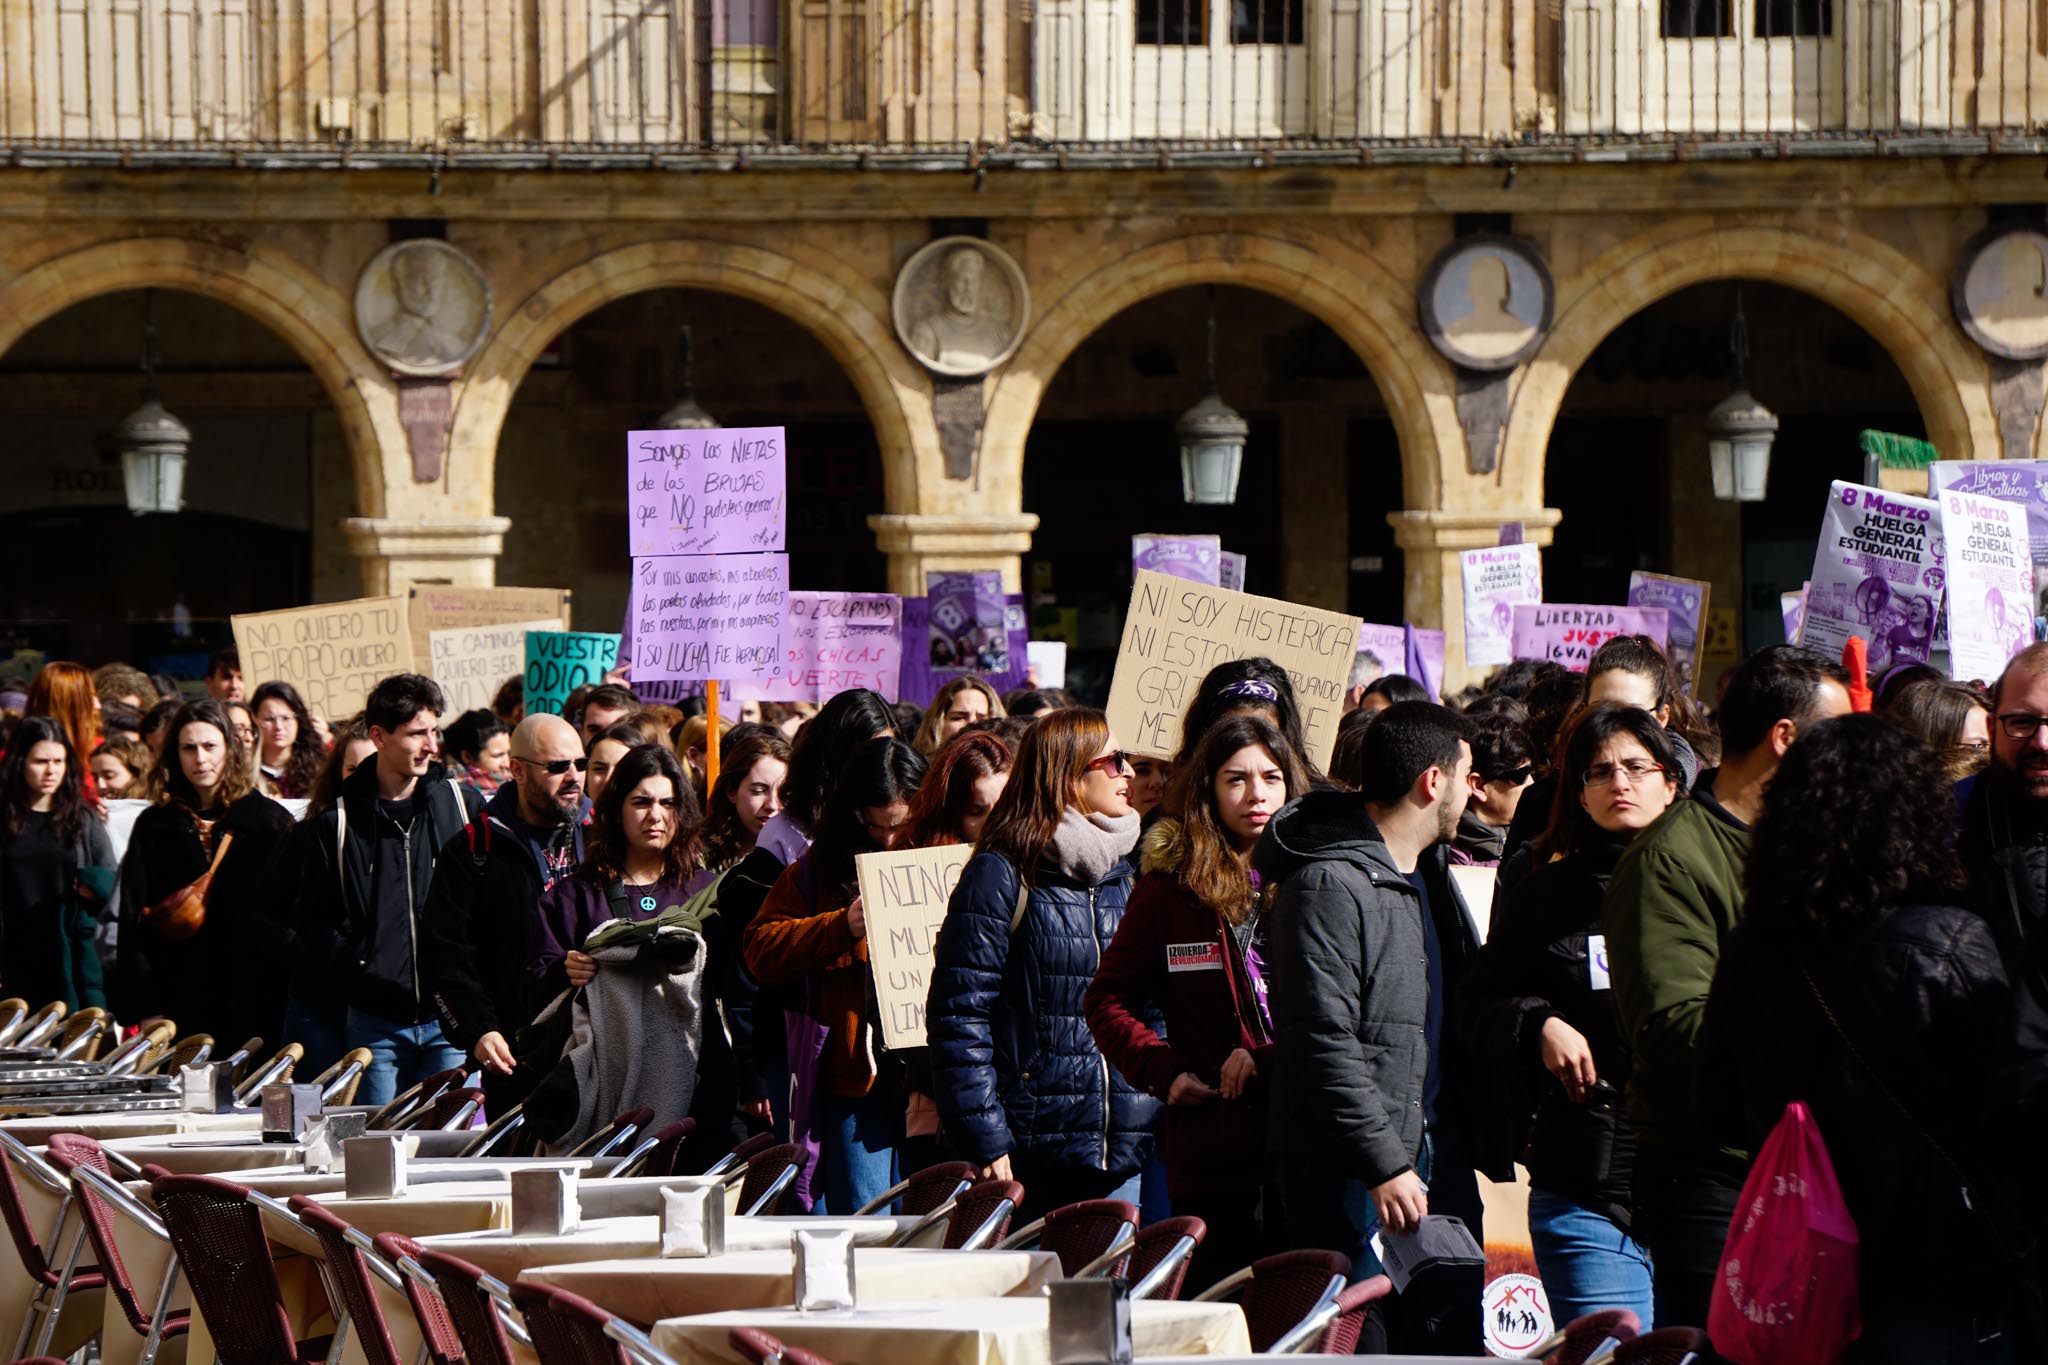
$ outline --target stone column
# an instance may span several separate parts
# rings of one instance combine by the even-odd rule
[[[1447,693],[1479,680],[1484,670],[1469,669],[1464,662],[1462,572],[1458,556],[1461,551],[1495,546],[1503,523],[1521,522],[1527,542],[1547,547],[1562,516],[1558,509],[1540,507],[1492,512],[1401,511],[1387,515],[1404,557],[1406,615],[1414,625],[1443,629],[1446,633],[1445,688]]]
[[[930,571],[1000,570],[1006,592],[1022,592],[1021,555],[1028,550],[1040,519],[1034,514],[877,514],[867,518],[881,550],[889,556],[889,591],[908,596],[925,595],[925,574]]]
[[[363,591],[368,596],[400,591],[410,582],[441,582],[464,586],[494,586],[496,561],[511,520],[497,516],[432,519],[350,517],[344,524],[350,547],[360,560]]]

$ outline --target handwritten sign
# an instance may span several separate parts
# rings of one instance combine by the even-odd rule
[[[1707,582],[1637,570],[1631,573],[1627,602],[1628,606],[1661,607],[1668,611],[1669,657],[1673,668],[1686,692],[1696,697],[1711,586]]]
[[[1625,607],[1578,604],[1539,604],[1514,607],[1511,630],[1513,656],[1518,659],[1533,659],[1559,663],[1574,672],[1585,672],[1593,653],[1603,644],[1619,635],[1647,635],[1662,649],[1668,638],[1668,613],[1662,607]]]
[[[855,862],[884,1045],[890,1048],[922,1047],[926,1044],[925,1009],[936,935],[946,913],[949,899],[973,850],[971,845],[956,845],[858,855]]]
[[[559,621],[553,629],[562,630],[572,627],[570,589],[507,586],[483,588],[438,584],[414,583],[408,587],[408,612],[414,661],[419,664],[431,659],[430,635],[432,631],[537,621]],[[507,672],[518,672],[517,666]]]
[[[786,548],[786,440],[783,427],[768,428],[634,431],[628,435],[628,490],[630,546],[633,557],[781,551]]]
[[[1126,618],[1106,709],[1110,723],[1124,749],[1149,756],[1172,757],[1181,743],[1182,713],[1202,678],[1217,664],[1258,655],[1270,658],[1290,674],[1302,720],[1308,757],[1320,767],[1328,766],[1360,631],[1359,619],[1310,607],[1196,584],[1154,572],[1139,572]]]
[[[579,687],[601,683],[605,674],[617,664],[620,637],[616,634],[589,632],[530,632],[526,633],[524,675],[526,713],[560,714],[567,697]]]
[[[788,556],[784,554],[678,556],[634,559],[632,588],[633,634],[632,677],[637,680],[766,681],[780,668],[790,598]]]
[[[1240,553],[1225,551],[1219,555],[1219,570],[1218,585],[1234,591],[1244,590],[1247,561],[1247,556]]]
[[[1938,496],[1947,554],[1948,631],[1951,675],[1957,679],[1990,681],[2000,677],[2009,659],[2032,640],[2033,560],[2025,506],[1949,488]]]
[[[265,613],[232,616],[231,623],[244,675],[253,687],[267,681],[283,681],[294,685],[310,710],[335,722],[359,712],[368,694],[382,678],[414,670],[405,596],[391,595]]]
[[[1460,555],[1463,587],[1466,664],[1477,668],[1509,663],[1513,657],[1511,636],[1514,607],[1542,602],[1542,579],[1540,549],[1527,543],[1465,552]]]
[[[1945,581],[1943,541],[1936,502],[1863,485],[1836,480],[1831,486],[1801,619],[1799,643],[1838,660],[1848,639],[1861,637],[1868,642],[1868,671],[1873,678],[1900,662],[1925,662],[1933,651]]]
[[[726,679],[727,694],[736,700],[825,701],[843,690],[870,689],[893,703],[900,683],[903,647],[902,598],[889,593],[790,592],[779,662],[767,677]]]
[[[562,633],[566,625],[560,618],[429,631],[428,672],[440,684],[447,699],[450,719],[472,709],[488,708],[506,679],[525,672],[528,632]]]

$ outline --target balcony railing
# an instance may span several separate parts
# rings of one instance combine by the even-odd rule
[[[2039,0],[0,0],[0,153],[20,164],[83,162],[684,164],[834,157],[940,162],[1259,155],[1269,160],[1665,156],[1842,151],[2040,150],[2048,108],[2048,25]]]

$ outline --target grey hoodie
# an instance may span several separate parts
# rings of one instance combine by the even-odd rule
[[[1429,1059],[1425,1033],[1429,985],[1420,897],[1395,864],[1357,794],[1321,789],[1297,798],[1274,817],[1252,857],[1264,884],[1276,888],[1269,916],[1267,958],[1278,1065],[1270,1113],[1272,1145],[1288,1159],[1373,1186],[1411,1169],[1423,1132],[1422,1100]],[[1448,980],[1477,947],[1469,911],[1445,872],[1445,850],[1441,844],[1427,851],[1420,863],[1438,901]]]

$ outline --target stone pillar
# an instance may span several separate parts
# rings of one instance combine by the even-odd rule
[[[1022,592],[1021,555],[1028,550],[1040,519],[1034,514],[911,514],[875,514],[867,519],[876,536],[878,547],[889,556],[889,591],[907,596],[925,595],[925,575],[931,571],[1000,570],[1006,592]]]
[[[1563,514],[1556,508],[1536,508],[1490,512],[1402,511],[1388,514],[1404,558],[1406,616],[1415,625],[1443,629],[1446,635],[1445,688],[1447,693],[1479,680],[1484,671],[1467,668],[1464,660],[1462,575],[1459,552],[1497,545],[1502,524],[1521,521],[1527,542],[1547,547]]]
[[[1348,610],[1350,541],[1347,449],[1349,415],[1341,409],[1321,406],[1287,410],[1282,423],[1282,523],[1286,529],[1281,599],[1338,611]]]
[[[442,582],[463,586],[494,586],[496,561],[511,520],[496,516],[435,519],[350,518],[343,524],[351,549],[360,560],[363,592],[370,596],[398,591],[411,582]]]

